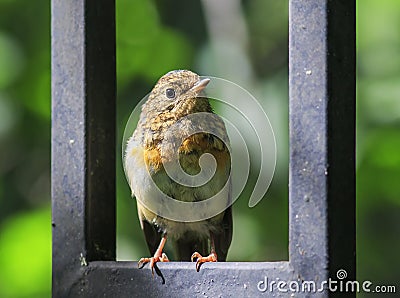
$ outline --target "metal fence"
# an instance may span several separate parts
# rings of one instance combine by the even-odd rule
[[[191,263],[179,262],[158,264],[166,283],[162,284],[138,269],[135,262],[115,262],[116,231],[115,208],[115,112],[116,108],[115,49],[115,4],[113,0],[81,1],[52,0],[52,198],[53,256],[53,296],[58,297],[130,297],[143,296],[158,297],[165,296],[252,297],[260,295],[267,282],[292,281],[302,284],[313,281],[317,287],[331,276],[334,280],[339,269],[347,270],[347,280],[355,280],[355,0],[336,0],[290,1],[289,80],[290,99],[289,240],[289,261],[277,262],[234,262],[206,264],[198,274]],[[289,296],[289,292],[279,291],[277,282],[272,291],[265,289],[269,296]],[[355,293],[325,291],[316,294],[322,296],[356,295]],[[300,288],[295,296],[309,296],[311,291]]]

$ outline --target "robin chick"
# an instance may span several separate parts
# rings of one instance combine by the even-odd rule
[[[152,257],[139,259],[138,265],[141,269],[148,262],[152,270],[156,263],[170,261],[163,251],[167,238],[171,241],[178,260],[183,261],[196,261],[196,270],[199,271],[201,264],[207,262],[225,261],[232,237],[232,214],[230,204],[231,190],[230,186],[222,195],[227,208],[214,216],[193,222],[173,220],[160,216],[155,208],[151,208],[151,199],[147,190],[150,186],[149,176],[163,194],[174,200],[189,202],[197,202],[209,199],[218,193],[230,180],[231,161],[228,146],[229,142],[225,126],[221,118],[215,114],[207,124],[217,131],[220,137],[208,132],[202,132],[190,135],[191,126],[197,126],[201,128],[204,123],[197,123],[186,117],[196,113],[213,113],[208,98],[204,96],[203,90],[209,83],[211,79],[202,79],[196,74],[187,70],[175,70],[167,73],[159,79],[142,108],[139,122],[132,136],[128,141],[124,162],[126,172],[132,193],[136,197],[139,220],[149,249]],[[201,170],[198,159],[204,154],[208,153],[213,155],[217,164],[213,177],[205,184],[194,187],[186,186],[177,182],[167,174],[165,167],[172,155],[168,151],[162,155],[162,145],[168,131],[175,124],[180,124],[177,135],[188,136],[179,144],[178,155],[180,165],[185,172],[190,175],[197,175]],[[198,212],[203,212],[194,208],[187,208],[187,213]]]

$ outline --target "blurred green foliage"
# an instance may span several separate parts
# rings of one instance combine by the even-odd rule
[[[358,47],[357,134],[357,246],[358,276],[360,280],[369,280],[386,284],[396,284],[399,291],[400,242],[400,109],[400,2],[395,0],[374,1],[370,0],[363,0],[358,3]]]
[[[11,217],[3,224],[0,239],[0,293],[6,297],[24,296],[29,297],[35,296],[40,297],[47,296],[49,289],[49,282],[51,278],[51,235],[49,226],[50,208],[45,208],[32,211],[21,212]]]
[[[38,297],[49,296],[51,287],[50,162],[50,7],[49,0],[1,0],[0,8],[0,297]],[[363,0],[358,3],[358,25],[357,164],[357,244],[358,278],[384,284],[398,283],[400,259],[400,175],[400,2],[396,0]],[[257,87],[257,95],[266,109],[276,133],[278,145],[278,167],[270,190],[264,200],[254,208],[248,209],[245,195],[234,205],[234,238],[228,258],[232,260],[287,260],[288,233],[287,178],[288,151],[287,62],[287,1],[267,0],[243,1],[241,15],[245,21],[247,36],[245,50],[252,75],[251,84]],[[205,75],[220,71],[209,61],[218,61],[214,55],[209,22],[200,1],[149,1],[117,0],[117,8],[118,140],[122,140],[122,133],[130,112],[138,101],[150,91],[158,77],[172,69],[188,68]],[[121,165],[121,145],[119,141],[117,153],[117,207],[118,259],[133,260],[148,254],[137,219],[135,200],[131,198]],[[241,72],[240,64],[227,67],[232,72]],[[227,77],[235,77],[235,73],[227,73]]]

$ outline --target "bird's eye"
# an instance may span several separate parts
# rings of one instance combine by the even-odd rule
[[[170,88],[168,89],[166,89],[166,95],[167,97],[172,99],[173,98],[175,97],[175,90]]]

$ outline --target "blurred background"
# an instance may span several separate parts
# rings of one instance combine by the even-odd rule
[[[200,74],[223,77],[246,87],[260,100],[270,119],[277,139],[278,159],[276,172],[271,187],[264,200],[252,209],[247,207],[247,192],[234,204],[234,236],[228,259],[232,261],[264,261],[287,260],[288,256],[288,52],[288,1],[268,0],[240,1],[236,0],[212,1],[153,1],[117,0],[117,77],[118,81],[117,124],[118,128],[117,169],[117,255],[119,260],[135,260],[148,254],[137,218],[135,200],[131,198],[121,164],[121,141],[126,122],[135,104],[147,94],[160,76],[172,69],[190,69]],[[49,0],[0,0],[0,297],[41,297],[50,295],[51,284],[50,135],[50,5]],[[357,48],[358,58],[357,131],[357,280],[370,280],[376,284],[396,284],[399,292],[400,239],[400,4],[397,0],[358,0]]]

